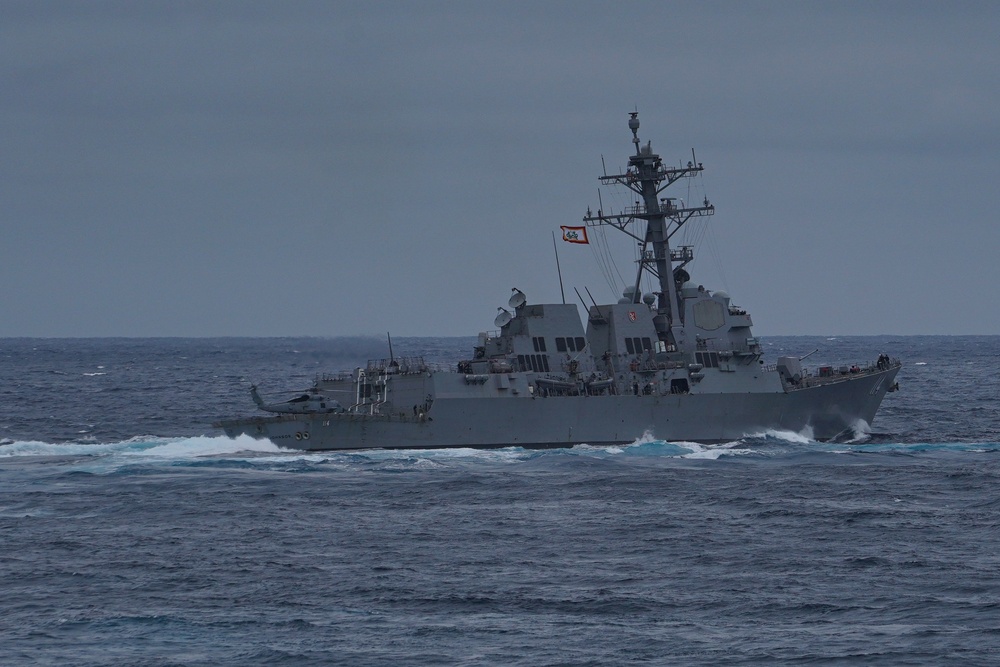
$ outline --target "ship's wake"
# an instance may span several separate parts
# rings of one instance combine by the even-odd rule
[[[572,447],[536,450],[515,446],[492,449],[456,448],[428,449],[380,449],[337,452],[333,451],[313,452],[282,448],[267,440],[258,440],[248,437],[203,436],[170,438],[146,436],[110,443],[55,443],[9,440],[0,443],[0,465],[35,464],[53,464],[61,469],[94,474],[130,473],[139,470],[176,470],[188,468],[249,469],[299,472],[319,469],[353,471],[401,472],[478,466],[545,465],[559,466],[559,461],[594,459],[614,461],[699,460],[778,459],[808,455],[849,455],[868,454],[915,455],[938,452],[969,452],[1000,451],[1000,443],[900,443],[892,438],[871,434],[866,424],[856,426],[849,439],[839,442],[817,442],[806,432],[768,431],[746,435],[730,442],[715,444],[663,440],[648,431],[630,443],[617,445],[577,445]]]
[[[96,457],[112,455],[141,456],[168,458],[190,458],[244,452],[277,452],[282,450],[269,441],[252,439],[248,436],[241,436],[237,438],[202,436],[182,438],[168,438],[153,436],[137,436],[124,441],[109,443],[49,443],[41,441],[10,441],[0,446],[0,458],[21,457]]]

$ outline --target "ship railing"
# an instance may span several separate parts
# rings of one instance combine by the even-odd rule
[[[453,364],[441,362],[435,362],[433,363],[428,363],[424,364],[425,370],[435,372],[457,372],[457,364]]]
[[[405,368],[400,360],[400,370],[396,371],[400,374],[417,374],[430,371],[437,372],[456,372],[457,365],[441,362],[424,363],[406,366]],[[317,382],[328,383],[349,381],[354,380],[356,371],[349,371],[343,370],[333,373],[325,373],[317,375]],[[379,366],[377,362],[370,361],[368,366],[362,371],[364,373],[379,374],[383,367]]]
[[[698,339],[696,342],[696,351],[712,351],[717,352],[738,351],[728,339],[723,339],[710,338],[706,339]]]
[[[353,376],[351,371],[345,371],[339,371],[335,373],[324,373],[320,374],[316,377],[317,382],[329,383],[336,382],[342,382],[351,380]]]
[[[828,384],[843,381],[855,377],[870,375],[883,372],[899,365],[899,360],[886,356],[880,365],[878,361],[868,362],[862,365],[856,363],[852,364],[823,364],[813,369],[803,369],[802,380],[799,388]]]
[[[346,410],[349,412],[357,414],[368,414],[372,415],[381,414],[381,406],[386,402],[383,400],[366,400],[359,403],[355,403]]]
[[[426,365],[422,357],[417,356],[413,357],[396,357],[389,359],[368,360],[366,370],[369,373],[384,373],[382,372],[407,374],[408,373],[421,373],[426,371]]]
[[[744,344],[735,344],[727,338],[722,338],[718,339],[712,338],[710,339],[697,339],[695,348],[697,352],[715,352],[719,354],[720,358],[727,359],[731,357],[743,357],[756,355],[760,355],[762,351],[758,338],[747,338]]]
[[[665,258],[666,256],[665,252],[661,250],[655,252],[651,250],[647,250],[642,253],[642,261],[646,263],[652,263],[659,259]],[[670,256],[673,261],[682,261],[682,257],[671,250]]]
[[[691,262],[694,258],[693,246],[683,246],[677,249],[671,250],[671,260],[676,261]]]

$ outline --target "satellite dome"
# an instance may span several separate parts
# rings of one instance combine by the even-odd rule
[[[526,303],[526,298],[523,292],[518,289],[514,288],[511,296],[509,300],[509,306],[516,309],[522,306]]]
[[[690,298],[697,297],[699,293],[699,286],[691,281],[687,281],[682,285],[681,290],[682,297],[686,298]]]
[[[651,306],[655,303],[656,299],[655,295],[651,293],[647,293],[643,296],[642,300],[647,306]]]

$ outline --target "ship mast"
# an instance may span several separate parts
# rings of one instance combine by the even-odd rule
[[[629,166],[625,173],[600,177],[600,183],[624,185],[642,198],[633,206],[618,214],[607,214],[600,209],[595,216],[589,209],[583,220],[589,225],[610,225],[636,239],[640,245],[640,256],[633,301],[637,303],[641,300],[640,282],[643,272],[648,272],[658,279],[659,289],[656,293],[656,313],[653,319],[658,339],[663,342],[666,351],[674,351],[679,337],[675,331],[683,327],[683,310],[679,307],[680,269],[693,259],[693,250],[689,246],[671,250],[669,239],[690,217],[712,215],[715,209],[706,198],[702,207],[680,208],[675,205],[673,198],[659,197],[660,193],[680,178],[691,177],[703,170],[702,164],[689,161],[685,167],[665,168],[659,155],[653,153],[650,142],[640,147],[638,112],[630,112],[629,127],[633,135],[632,142],[635,146],[635,154],[629,157]],[[646,221],[645,234],[640,237],[627,230],[627,226],[636,219]],[[675,278],[674,262],[678,262],[677,270],[679,275]]]

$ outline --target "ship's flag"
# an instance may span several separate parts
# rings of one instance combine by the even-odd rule
[[[581,227],[561,226],[563,240],[572,243],[589,244],[586,227]]]

